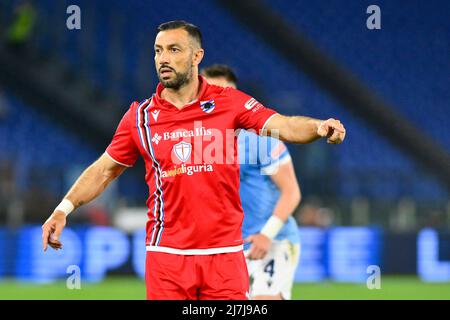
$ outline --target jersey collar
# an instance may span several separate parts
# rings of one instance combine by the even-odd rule
[[[199,77],[200,92],[197,98],[184,106],[182,107],[184,108],[179,109],[173,105],[173,104],[166,100],[161,97],[161,94],[164,88],[164,86],[160,83],[158,84],[156,89],[156,93],[154,97],[158,105],[163,106],[174,108],[178,110],[182,110],[187,107],[193,104],[202,99],[202,98],[205,94],[209,85],[205,78],[199,74],[198,79]]]

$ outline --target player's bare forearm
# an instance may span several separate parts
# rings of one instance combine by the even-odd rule
[[[279,217],[284,223],[291,216],[296,208],[299,204],[301,200],[301,193],[300,189],[295,173],[292,161],[291,161],[280,166],[278,172],[270,176],[272,180],[278,188],[280,192],[280,196],[273,211],[273,215]]]
[[[120,165],[111,160],[108,156],[104,154],[83,172],[73,185],[65,197],[72,202],[75,208],[77,208],[91,201],[100,195],[114,179],[118,177],[126,168],[126,167]]]
[[[267,126],[267,134],[276,137],[278,133],[280,140],[292,143],[303,144],[309,143],[314,141],[320,138],[317,132],[319,126],[321,122],[321,120],[300,116],[291,116],[275,115],[270,121]]]
[[[301,197],[299,192],[294,192],[285,191],[281,193],[279,198],[273,211],[273,215],[279,217],[284,223],[291,216],[296,208],[300,202]]]
[[[59,238],[66,223],[66,215],[76,208],[91,201],[101,194],[111,182],[116,178],[124,171],[126,167],[116,163],[104,153],[103,155],[83,172],[66,195],[65,198],[43,225],[42,230],[43,249],[46,251],[49,244],[55,250],[62,249],[62,244]],[[70,208],[67,207],[67,199]]]
[[[279,138],[280,140],[292,143],[301,144],[305,144],[313,142],[322,137],[327,137],[327,143],[337,144],[341,143],[345,137],[345,129],[340,121],[331,118],[327,120],[322,120],[301,116],[291,116],[275,115],[269,122],[266,127],[267,131],[265,134],[274,136]]]

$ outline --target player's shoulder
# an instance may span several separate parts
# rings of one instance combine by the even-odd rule
[[[140,101],[136,101],[138,100],[132,101],[132,103],[130,105],[129,109],[135,109],[142,105],[147,104],[151,102],[151,98],[147,98]]]
[[[128,108],[123,110],[123,118],[130,120],[134,119],[135,115],[136,114],[139,107],[146,104],[150,103],[150,99],[145,99],[141,101],[132,101],[129,106]]]
[[[225,92],[227,88],[220,86],[215,85],[208,82],[206,90],[205,95],[211,98],[214,98],[219,96],[224,95]]]
[[[271,149],[270,147],[271,157],[274,159],[278,158],[282,158],[286,155],[289,155],[289,150],[285,144],[280,140],[275,138],[271,138]]]
[[[207,92],[206,92],[208,96],[215,97],[219,97],[230,98],[232,99],[242,97],[242,96],[249,97],[248,95],[241,91],[235,88],[231,87],[225,87],[219,86],[212,84],[208,84]]]
[[[151,98],[147,98],[140,101],[134,100],[136,101],[132,101],[127,110],[127,112],[131,113],[135,112],[138,108],[144,105],[151,103]]]
[[[240,90],[232,87],[228,87],[224,88],[223,94],[230,97],[234,99],[243,100],[241,99],[247,100],[252,98],[251,96]]]
[[[257,102],[254,98],[239,90],[232,87],[221,87],[213,85],[209,85],[208,99],[213,99],[218,102],[222,105],[227,107],[233,110],[247,110],[251,109],[254,105],[253,101]]]

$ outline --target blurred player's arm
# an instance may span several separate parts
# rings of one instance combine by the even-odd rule
[[[331,144],[340,144],[344,140],[346,132],[344,127],[340,121],[335,119],[322,120],[300,116],[286,116],[278,114],[270,119],[266,125],[264,135],[270,135],[274,130],[278,130],[280,140],[292,143],[303,144],[310,143],[322,137],[327,137],[327,142]]]
[[[115,162],[105,153],[85,170],[76,181],[64,198],[73,204],[73,210],[91,201],[100,195],[112,181],[122,174],[127,167],[119,164]],[[53,249],[61,249],[62,245],[59,238],[66,223],[66,214],[57,208],[52,214],[42,227],[43,231],[42,237],[44,252],[49,244]]]
[[[280,166],[277,172],[270,176],[272,180],[278,188],[280,192],[280,196],[275,207],[273,212],[273,216],[277,217],[284,223],[293,213],[296,208],[299,204],[301,200],[301,194],[300,187],[297,180],[294,169],[293,164],[291,160],[281,165]]]
[[[280,165],[277,172],[269,176],[278,188],[280,192],[280,196],[274,209],[272,216],[260,233],[249,236],[246,240],[247,241],[252,243],[248,257],[250,259],[261,259],[265,257],[270,247],[272,240],[287,220],[292,214],[301,201],[301,192],[295,173],[292,160],[289,161]]]

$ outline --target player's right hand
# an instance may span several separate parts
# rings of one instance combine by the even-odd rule
[[[267,254],[270,248],[271,242],[272,242],[270,238],[269,239],[266,235],[259,233],[258,234],[254,234],[247,237],[244,241],[244,242],[251,243],[251,245],[247,258],[251,260],[256,260],[263,259]]]
[[[42,229],[42,237],[43,247],[44,253],[47,249],[49,244],[54,250],[62,249],[62,244],[59,240],[62,231],[66,224],[66,214],[61,211],[57,210],[51,215],[47,221],[43,224]]]
[[[342,143],[345,138],[346,132],[345,128],[339,120],[331,118],[329,119],[321,122],[317,130],[317,134],[322,137],[327,137],[327,143],[332,144],[338,144]]]

